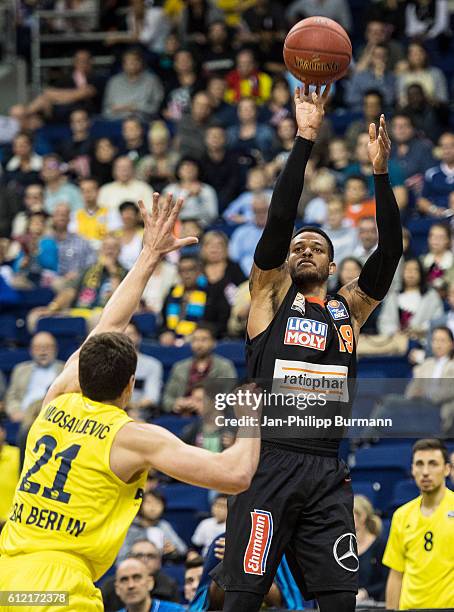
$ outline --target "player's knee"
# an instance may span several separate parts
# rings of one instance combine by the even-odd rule
[[[320,612],[354,612],[356,605],[356,595],[352,592],[337,591],[333,592],[322,593],[317,595],[317,601],[319,606]]]

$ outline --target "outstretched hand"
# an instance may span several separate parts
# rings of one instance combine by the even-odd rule
[[[380,115],[380,123],[378,133],[375,124],[371,123],[369,126],[369,137],[368,152],[369,158],[373,166],[373,170],[374,174],[386,174],[388,171],[388,162],[391,150],[391,142],[388,134],[384,115]]]
[[[315,141],[324,116],[325,108],[330,92],[330,84],[326,85],[324,92],[320,95],[321,86],[317,86],[315,92],[309,93],[309,85],[305,83],[303,91],[300,87],[296,87],[294,96],[296,120],[298,127],[298,135],[310,140]]]
[[[177,238],[174,233],[175,225],[184,202],[183,198],[178,198],[174,203],[173,194],[166,194],[163,204],[159,204],[160,194],[156,192],[153,193],[152,210],[151,214],[147,211],[143,201],[141,199],[138,203],[144,224],[143,248],[161,257],[170,252],[199,242],[196,237]]]

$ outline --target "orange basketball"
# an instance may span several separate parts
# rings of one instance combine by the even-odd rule
[[[300,21],[288,32],[284,44],[283,54],[285,63],[289,71],[299,80],[305,83],[319,85],[325,84],[341,78],[347,72],[352,56],[352,46],[347,32],[334,20],[324,17],[314,16]]]

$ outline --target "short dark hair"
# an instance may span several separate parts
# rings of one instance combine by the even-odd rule
[[[363,176],[359,174],[355,174],[348,176],[345,180],[345,184],[350,181],[353,180],[361,181],[367,190],[368,186],[368,184],[366,178]]]
[[[452,342],[454,342],[454,335],[450,328],[446,326],[440,325],[436,326],[432,329],[432,335],[437,331],[441,331],[447,334],[451,341]]]
[[[139,209],[136,203],[132,201],[123,201],[119,206],[119,212],[121,213],[125,210],[130,209],[134,210],[137,214],[139,213]]]
[[[211,335],[214,340],[216,337],[216,329],[214,325],[210,322],[206,321],[201,321],[199,322],[198,322],[196,327],[194,331],[200,331],[198,330],[207,331]]]
[[[153,490],[149,490],[144,492],[143,499],[145,499],[145,497],[152,496],[163,504],[164,510],[162,511],[165,511],[166,505],[166,499],[164,495],[159,491],[155,489]]]
[[[445,463],[449,463],[449,453],[447,448],[443,441],[435,438],[431,439],[429,438],[419,440],[413,445],[412,452],[412,458],[414,458],[415,453],[419,451],[430,450],[440,450],[443,456]]]
[[[131,377],[135,372],[137,364],[137,354],[133,343],[125,334],[114,332],[95,334],[85,342],[80,350],[79,361],[79,378],[81,390],[84,396],[95,401],[110,401],[119,398],[129,382]]]
[[[81,177],[78,182],[79,182],[79,186],[80,185],[85,182],[91,182],[96,183],[97,187],[101,186],[100,185],[100,181],[97,177],[93,176],[88,176],[86,177]]]
[[[384,98],[382,93],[377,89],[374,89],[372,88],[365,91],[363,98],[364,99],[368,96],[374,95],[380,99],[381,106],[383,106]]]
[[[334,247],[332,242],[327,233],[320,228],[315,226],[304,226],[293,233],[292,241],[295,237],[304,232],[309,232],[316,233],[322,236],[326,240],[328,247],[330,262],[334,260]]]
[[[199,555],[198,556],[186,561],[185,562],[185,568],[186,570],[191,569],[198,567],[203,567],[204,563],[204,562],[203,558]]]

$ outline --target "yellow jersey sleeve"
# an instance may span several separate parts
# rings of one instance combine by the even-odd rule
[[[386,566],[399,572],[403,573],[405,568],[405,560],[402,539],[402,514],[398,509],[393,516],[390,532],[388,540],[382,562]]]

